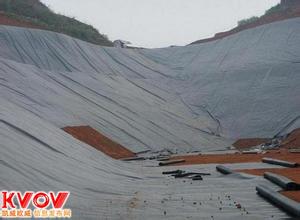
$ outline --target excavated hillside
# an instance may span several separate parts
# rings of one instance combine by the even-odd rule
[[[228,177],[215,172],[215,164],[196,165],[185,169],[212,174],[204,177],[203,181],[184,180],[163,176],[161,172],[171,169],[157,167],[157,161],[149,160],[133,163],[115,160],[102,153],[102,151],[115,158],[138,155],[142,152],[148,155],[154,155],[158,152],[178,153],[222,151],[232,148],[235,141],[245,138],[270,138],[280,135],[286,135],[300,126],[299,112],[300,108],[300,18],[293,18],[248,29],[216,41],[186,46],[157,49],[126,49],[97,46],[62,34],[49,31],[0,25],[0,185],[2,189],[21,191],[70,191],[71,195],[66,206],[72,209],[74,219],[124,219],[246,219],[288,218],[286,214],[255,194],[255,186],[268,183],[261,177],[238,174]],[[273,165],[260,163],[242,164],[230,164],[233,170],[242,170],[246,168],[278,168]],[[298,133],[297,129],[288,138],[293,139]],[[278,190],[274,184],[271,189]]]

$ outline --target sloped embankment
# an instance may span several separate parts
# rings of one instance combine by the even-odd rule
[[[65,207],[72,208],[74,219],[112,219],[200,219],[244,219],[247,215],[250,219],[287,218],[286,214],[256,196],[255,187],[262,182],[261,178],[226,177],[217,173],[214,164],[201,165],[195,169],[211,173],[201,181],[181,180],[163,176],[161,172],[168,168],[156,167],[157,161],[140,161],[139,166],[129,163],[111,159],[104,154],[67,134],[61,128],[72,125],[88,125],[94,129],[86,128],[91,145],[96,140],[103,141],[108,144],[100,147],[107,150],[107,146],[114,145],[119,151],[119,143],[134,152],[149,150],[155,152],[166,150],[177,152],[224,150],[235,140],[246,137],[272,137],[292,123],[292,127],[299,127],[296,121],[300,107],[297,96],[300,92],[299,79],[299,19],[290,19],[245,31],[228,37],[218,42],[180,47],[149,50],[125,50],[97,46],[56,33],[33,29],[0,26],[0,168],[1,178],[0,185],[2,189],[22,191],[49,191],[66,190],[72,193]],[[111,140],[99,136],[93,129],[100,131]],[[264,164],[255,164],[256,168],[270,168]],[[235,164],[235,169],[244,169],[245,165]]]
[[[121,145],[110,139],[94,129],[88,126],[75,126],[71,127],[65,127],[62,129],[77,139],[99,150],[109,156],[115,159],[119,159],[124,158],[131,157],[135,156],[135,154]]]

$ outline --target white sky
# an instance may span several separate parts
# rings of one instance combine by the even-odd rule
[[[185,45],[194,41],[212,36],[216,33],[228,30],[236,26],[238,20],[254,16],[259,16],[263,14],[265,10],[280,2],[280,0],[41,0],[53,10],[62,14],[73,17],[81,21],[92,25],[99,30],[100,33],[108,35],[109,39],[114,40],[118,39],[127,40],[131,42],[135,45],[152,48],[157,47],[165,47],[171,45]]]

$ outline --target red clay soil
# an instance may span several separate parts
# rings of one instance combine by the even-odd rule
[[[215,155],[196,155],[178,156],[171,158],[174,159],[183,159],[186,161],[181,163],[177,163],[176,165],[184,165],[203,164],[215,164],[232,163],[236,163],[257,162],[261,161],[261,160],[263,156],[259,155],[241,154],[217,154]]]
[[[233,145],[235,148],[240,149],[244,149],[248,148],[262,144],[266,143],[266,142],[270,141],[270,139],[262,138],[250,138],[246,139],[240,139],[236,141]]]
[[[124,158],[133,157],[135,156],[135,154],[121,145],[101,134],[101,133],[94,129],[89,126],[76,126],[74,127],[66,127],[62,128],[63,130],[71,135],[75,138],[97,149],[111,157],[115,159],[120,159]]]
[[[241,153],[233,154],[206,155],[179,156],[171,159],[185,159],[185,162],[173,165],[183,165],[202,164],[217,163],[215,164],[234,163],[259,162],[261,162],[262,157],[270,157],[276,159],[284,160],[292,162],[300,163],[300,153],[289,153],[287,149],[282,149],[279,151],[271,151],[264,154],[239,154]],[[262,176],[266,172],[272,172],[286,177],[300,184],[300,168],[270,168],[268,169],[250,169],[236,170],[236,171],[250,174],[254,175],[258,175]],[[289,198],[298,202],[300,202],[300,191],[282,191],[281,193]]]
[[[266,172],[270,172],[278,174],[286,177],[300,184],[300,168],[268,168],[266,169],[244,169],[236,170],[236,171],[245,173],[253,175],[262,176]]]
[[[237,27],[229,31],[217,33],[214,37],[196,41],[190,44],[195,44],[208,42],[218,40],[242,31],[266,24],[268,24],[274,22],[288,19],[298,17],[300,17],[300,4],[296,5],[292,8],[287,9],[285,10],[262,16],[260,19],[254,22],[240,26]]]
[[[293,148],[300,148],[300,128],[298,129],[297,129],[291,132],[286,139],[282,142],[281,147],[288,148],[288,149]]]
[[[269,142],[272,139],[262,138],[246,138],[244,139],[240,139],[236,141],[233,145],[235,148],[241,150],[256,146],[262,144]],[[283,140],[280,146],[280,147],[288,149],[295,149],[300,148],[300,128],[293,130],[287,137],[285,140]]]
[[[236,171],[245,173],[253,175],[264,176],[262,175],[266,172],[270,172],[278,174],[286,177],[298,183],[300,183],[300,168],[271,168],[269,169],[252,169],[236,170]],[[280,193],[289,198],[295,201],[300,202],[300,191],[281,191]]]
[[[295,201],[300,203],[300,191],[281,191],[280,193],[285,196]]]
[[[4,13],[0,11],[0,25],[16,26],[20,27],[35,28],[41,29],[43,28],[39,26],[31,23],[27,21],[23,21],[15,19],[9,17]]]
[[[257,162],[261,162],[262,157],[270,157],[275,159],[286,160],[292,162],[300,163],[300,154],[294,153],[290,153],[286,150],[283,149],[279,151],[270,151],[264,154],[243,154],[239,153],[231,154],[225,154],[203,155],[192,155],[180,156],[172,157],[172,159],[183,159],[186,161],[181,163],[175,164],[178,165],[183,165],[204,164],[214,164],[235,163],[242,163]]]

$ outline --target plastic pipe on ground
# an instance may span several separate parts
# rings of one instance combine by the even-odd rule
[[[209,173],[204,173],[192,172],[188,172],[186,173],[179,173],[174,175],[175,178],[179,178],[188,177],[194,175],[212,175]]]
[[[174,174],[179,174],[180,172],[180,174],[184,172],[185,171],[179,170],[175,170],[173,171],[166,171],[162,172],[163,175]]]
[[[130,157],[128,158],[124,158],[120,160],[125,161],[131,161],[140,160],[144,160],[147,158],[143,157]]]
[[[256,187],[256,189],[259,195],[265,198],[277,206],[281,208],[290,214],[295,216],[300,217],[300,203],[294,201],[269,188],[269,187],[262,185],[260,185]]]
[[[166,161],[170,160],[170,157],[159,157],[155,159],[158,161]]]
[[[264,175],[264,177],[272,182],[286,190],[299,190],[300,188],[300,184],[297,183],[293,181],[292,180],[280,175],[273,173],[269,172],[265,172]]]
[[[179,159],[181,160],[173,160],[162,162],[159,163],[159,166],[164,166],[173,164],[185,162],[185,160],[183,159]]]
[[[226,175],[231,174],[235,172],[229,168],[226,167],[222,165],[217,165],[216,168],[216,170],[223,174],[224,174]]]
[[[247,151],[242,151],[242,154],[258,154],[258,152],[254,150],[251,150]]]
[[[197,175],[191,178],[193,179],[191,180],[195,181],[199,180],[203,180],[202,176],[201,175]]]
[[[286,167],[292,167],[290,168],[296,167],[299,165],[296,163],[287,161],[279,160],[271,158],[262,158],[262,162],[271,164],[278,165]]]
[[[300,149],[291,149],[290,148],[289,153],[300,153]]]

